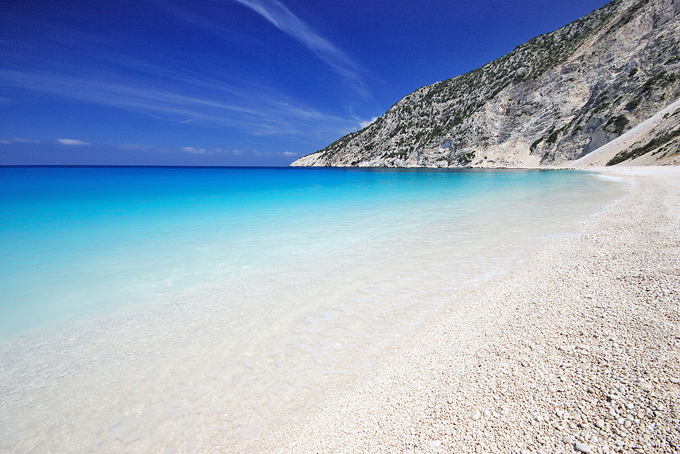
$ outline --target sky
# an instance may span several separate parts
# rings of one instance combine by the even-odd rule
[[[505,54],[535,36],[556,29],[608,3],[603,0],[540,1],[536,0],[121,0],[0,0],[0,165],[115,165],[286,166],[299,157],[317,151],[345,134],[363,128],[406,95],[423,86],[467,72]]]

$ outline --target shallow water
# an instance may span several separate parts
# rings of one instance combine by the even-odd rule
[[[0,450],[12,452],[192,452],[217,441],[228,445],[257,436],[263,428],[293,416],[310,399],[322,399],[324,386],[368,371],[379,348],[405,334],[428,314],[460,292],[503,274],[530,248],[564,234],[625,193],[627,186],[582,172],[516,171],[426,171],[299,169],[0,168],[0,366]]]

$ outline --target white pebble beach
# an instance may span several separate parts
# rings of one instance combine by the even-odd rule
[[[576,235],[556,240],[534,252],[504,278],[452,300],[405,338],[385,349],[374,371],[356,382],[328,392],[328,397],[300,416],[283,423],[242,449],[251,452],[324,453],[477,452],[481,453],[578,452],[605,453],[680,452],[680,167],[638,167],[601,169],[605,174],[635,181],[630,193],[582,226]]]

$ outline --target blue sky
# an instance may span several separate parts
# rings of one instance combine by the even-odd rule
[[[120,0],[116,2],[93,0],[3,0],[0,4],[0,165],[26,164],[133,165],[287,165],[296,158],[319,149],[381,115],[399,99],[422,86],[470,71],[504,54],[538,34],[552,31],[608,3],[602,0],[572,0],[565,2],[530,0],[373,0]]]

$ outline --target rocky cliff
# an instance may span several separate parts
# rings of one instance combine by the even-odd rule
[[[421,88],[402,99],[368,127],[343,137],[325,148],[297,160],[292,166],[448,167],[533,167],[564,164],[580,158],[630,130],[680,97],[680,0],[617,0],[554,32],[536,37],[504,56],[468,73]],[[666,154],[679,152],[671,147]]]

